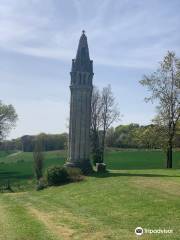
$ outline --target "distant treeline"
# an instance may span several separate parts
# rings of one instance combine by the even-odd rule
[[[137,124],[131,123],[133,124],[125,125],[119,125],[118,127],[114,128],[110,128],[107,133],[106,140],[106,144],[108,147],[125,148],[152,148],[156,149],[163,148],[162,142],[162,137],[158,130],[156,126],[152,124],[144,126]],[[176,135],[174,139],[174,147],[179,148],[180,146],[180,130],[178,130]]]
[[[35,143],[37,139],[37,138],[41,140],[43,151],[46,151],[59,150],[67,148],[67,141],[68,137],[67,133],[59,134],[50,134],[40,133],[42,134],[31,136],[33,135],[26,135],[16,139],[4,141],[0,144],[0,150],[6,150],[4,151],[13,150],[18,150],[26,152],[32,152],[34,151]]]
[[[144,126],[137,124],[132,123],[128,125],[120,125],[115,128],[110,128],[107,133],[106,139],[106,143],[107,147],[124,148],[144,148],[157,149],[162,148],[162,140],[158,131],[157,130],[156,126],[152,124]],[[26,152],[33,152],[35,144],[37,138],[41,139],[42,145],[44,151],[58,150],[67,149],[68,135],[67,133],[59,134],[48,134],[42,133],[35,136],[30,135],[26,135],[16,139],[4,141],[0,144],[0,150],[6,150],[4,151],[13,150],[20,150]],[[174,147],[180,148],[180,130],[176,135],[174,141]]]

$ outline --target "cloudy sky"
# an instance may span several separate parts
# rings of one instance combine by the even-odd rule
[[[133,122],[144,124],[150,123],[155,113],[155,106],[145,103],[143,99],[147,93],[139,83],[143,75],[154,71],[158,66],[159,62],[168,50],[174,50],[179,57],[180,55],[180,0],[175,0],[105,0],[0,0],[0,99],[7,104],[12,103],[15,107],[19,116],[17,126],[8,137],[13,138],[26,134],[35,134],[40,132],[53,133],[59,133],[67,130],[70,92],[69,91],[71,59],[75,57],[79,38],[83,28],[87,34],[91,58],[94,62],[94,85],[102,88],[110,83],[123,115],[121,124]]]

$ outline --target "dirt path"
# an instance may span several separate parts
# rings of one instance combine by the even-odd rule
[[[53,222],[53,220],[54,216],[50,214],[46,213],[44,213],[32,207],[28,207],[28,210],[30,213],[32,215],[44,224],[48,229],[51,232],[55,235],[58,236],[62,236],[64,240],[71,240],[73,235],[75,231],[72,229],[64,225],[58,225]]]

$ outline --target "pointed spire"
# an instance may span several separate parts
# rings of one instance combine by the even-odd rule
[[[85,34],[85,33],[84,29],[80,38],[77,52],[76,57],[76,58],[73,62],[72,70],[75,71],[88,71],[92,70],[92,61],[90,59],[89,54],[89,50],[88,45],[87,38]]]
[[[90,60],[89,57],[89,51],[88,47],[87,38],[85,34],[85,32],[83,29],[82,34],[80,38],[77,52],[76,59],[76,60],[80,59],[78,60]]]

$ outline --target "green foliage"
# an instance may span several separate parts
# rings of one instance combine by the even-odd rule
[[[95,129],[94,132],[91,128],[90,139],[91,137],[91,154],[93,162],[93,164],[95,167],[97,162],[98,163],[102,162],[102,152],[100,138],[100,133],[98,133]]]
[[[25,135],[20,138],[15,139],[11,140],[7,140],[2,142],[0,146],[0,150],[22,150],[25,152],[33,152],[35,147],[36,139],[38,138],[41,140],[42,144],[42,150],[45,151],[49,151],[58,150],[67,149],[67,142],[68,136],[66,133],[58,134],[50,134],[40,133],[42,134],[32,136],[30,135]]]
[[[13,127],[15,127],[16,122],[18,118],[17,114],[14,107],[10,104],[11,105],[7,105],[3,104],[1,100],[0,101],[0,140],[2,140],[9,132]]]
[[[93,150],[92,155],[93,165],[96,166],[96,163],[101,163],[102,161],[102,155],[101,151],[99,147],[97,147],[95,151],[95,147]]]
[[[137,144],[136,140],[134,136],[134,131],[140,127],[138,124],[130,123],[132,124],[126,125],[121,125],[116,128],[115,131],[117,138],[116,143],[118,147],[122,147],[129,148],[127,147],[133,148],[137,146]]]
[[[15,192],[13,190],[10,182],[9,179],[1,186],[0,187],[0,192]]]
[[[137,124],[132,123],[128,125],[120,125],[115,128],[110,128],[107,133],[106,139],[106,143],[108,147],[112,147],[127,148],[133,148],[140,147],[140,145],[137,141],[135,134],[136,131],[140,129],[142,130],[140,126]],[[145,147],[144,145],[143,147]]]
[[[78,168],[72,168],[68,167],[67,170],[69,180],[73,182],[77,182],[83,180],[84,178],[82,171]]]
[[[70,182],[69,181],[69,176],[66,168],[65,167],[57,166],[52,166],[48,168],[46,172],[46,179],[49,186],[57,186],[62,184]]]
[[[177,129],[178,122],[180,119],[180,59],[177,58],[174,52],[168,52],[161,63],[159,67],[156,71],[149,75],[145,75],[143,79],[139,82],[144,86],[145,86],[150,94],[145,100],[153,102],[156,101],[156,106],[157,114],[154,119],[154,121],[159,128],[160,129],[159,134],[161,137],[163,146],[166,151],[167,161],[167,168],[172,168],[172,150]]]
[[[60,166],[52,166],[48,168],[46,172],[46,179],[49,186],[57,186],[66,183],[71,182],[75,182],[83,180],[83,175],[80,169],[78,168],[68,168]]]
[[[118,127],[114,128],[110,128],[107,133],[106,139],[106,143],[108,147],[127,148],[139,148],[158,149],[163,149],[164,147],[164,135],[162,134],[163,130],[163,129],[158,126],[159,125],[153,124],[147,125],[145,126],[132,123],[133,124],[125,125],[119,125]],[[180,135],[178,131],[177,132],[175,136],[174,145],[176,147],[180,147],[180,141],[178,141]]]

